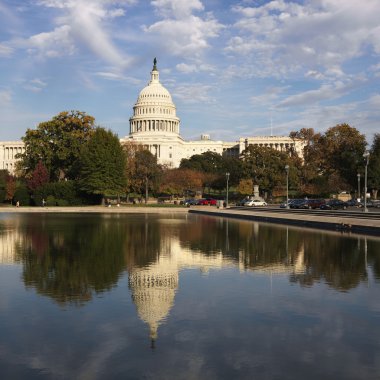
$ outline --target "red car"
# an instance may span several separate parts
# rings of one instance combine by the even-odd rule
[[[200,199],[197,201],[197,205],[209,205],[209,203],[207,199]]]
[[[217,204],[217,200],[215,199],[209,198],[205,199],[207,200],[209,205],[213,205],[216,206]]]

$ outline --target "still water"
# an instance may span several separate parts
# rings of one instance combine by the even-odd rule
[[[0,379],[307,379],[380,379],[380,239],[249,222],[191,215],[145,215],[141,214],[65,215],[0,214]]]

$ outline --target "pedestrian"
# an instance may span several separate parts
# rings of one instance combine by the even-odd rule
[[[19,205],[19,201],[16,202],[16,207],[19,207],[20,203]]]
[[[42,207],[45,207],[46,202],[44,198],[42,200]]]

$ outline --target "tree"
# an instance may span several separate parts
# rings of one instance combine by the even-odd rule
[[[184,169],[188,169],[195,170],[200,172],[209,173],[221,173],[223,170],[223,159],[221,155],[217,153],[208,151],[201,154],[194,155],[187,159],[182,159],[180,164],[180,168]]]
[[[254,185],[259,185],[260,189],[271,193],[274,188],[278,186],[282,186],[284,182],[284,169],[285,165],[290,163],[290,158],[288,153],[279,151],[269,147],[265,147],[254,145],[249,145],[241,154],[243,169],[243,175],[245,179],[252,179]]]
[[[127,198],[129,199],[130,193],[140,190],[140,180],[137,176],[137,163],[136,156],[137,152],[144,150],[144,146],[140,144],[130,141],[123,143],[122,147],[126,158],[125,174],[126,176],[126,188]]]
[[[329,177],[334,175],[337,188],[331,188],[329,189],[335,191],[342,190],[350,190],[356,188],[357,176],[358,171],[363,165],[363,153],[365,152],[366,142],[365,136],[360,133],[357,129],[346,124],[340,124],[328,129],[324,135],[322,135],[319,141],[323,168],[323,175]],[[337,179],[339,175],[340,180]]]
[[[157,158],[150,151],[146,150],[141,150],[136,152],[135,158],[136,160],[136,165],[135,182],[136,186],[135,191],[141,194],[145,193],[145,203],[147,203],[148,197],[149,189],[154,190],[158,185],[158,181],[160,177],[161,171],[161,167],[157,163]]]
[[[370,188],[372,188],[373,195],[376,200],[377,194],[380,187],[380,134],[375,134],[370,152],[369,164],[368,167],[368,183]]]
[[[204,181],[204,174],[195,170],[187,169],[175,168],[177,169],[169,169],[163,172],[163,178],[162,182],[160,186],[160,191],[163,193],[173,195],[181,194],[185,194],[188,190],[195,191],[201,189]]]
[[[322,194],[328,191],[328,176],[323,176],[326,171],[325,162],[322,150],[321,149],[321,133],[315,133],[314,128],[303,128],[298,131],[292,131],[289,136],[294,139],[301,139],[304,143],[303,158],[293,156],[292,159],[295,170],[289,174],[293,174],[292,183],[297,185],[299,192],[304,195],[310,196],[314,196]],[[294,176],[298,179],[294,182]]]
[[[11,202],[12,203],[16,190],[16,181],[14,177],[15,176],[9,175],[7,177],[6,183],[6,187],[5,200],[7,200]]]
[[[200,154],[191,156],[189,159],[181,159],[180,169],[188,169],[200,172],[204,174],[203,188],[210,187],[220,190],[224,189],[226,186],[226,172],[230,172],[230,185],[237,185],[242,175],[242,166],[241,161],[237,158],[225,156],[210,151]]]
[[[28,178],[41,160],[49,172],[49,176],[52,180],[63,179],[75,179],[78,172],[78,168],[76,164],[79,158],[82,146],[89,140],[94,131],[94,125],[95,119],[83,112],[77,111],[62,112],[55,116],[49,121],[40,123],[36,129],[28,129],[25,135],[22,139],[25,145],[25,152],[18,155],[19,161],[17,165],[18,170],[23,172]]]
[[[49,182],[49,174],[47,169],[42,162],[43,161],[39,161],[36,167],[31,174],[30,178],[27,179],[27,185],[29,189],[33,192],[37,189]]]
[[[240,194],[245,195],[251,195],[253,191],[253,183],[252,179],[242,179],[240,181],[237,189]]]
[[[102,196],[102,202],[105,196],[118,196],[124,192],[126,187],[125,168],[125,156],[117,136],[110,131],[108,131],[103,128],[97,127],[87,143],[82,148],[79,161],[80,166],[79,177],[79,185],[82,191],[91,194],[97,194]]]

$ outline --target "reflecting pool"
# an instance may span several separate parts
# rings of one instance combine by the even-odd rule
[[[380,379],[380,238],[368,237],[188,214],[0,214],[0,379],[292,379],[353,379]]]

